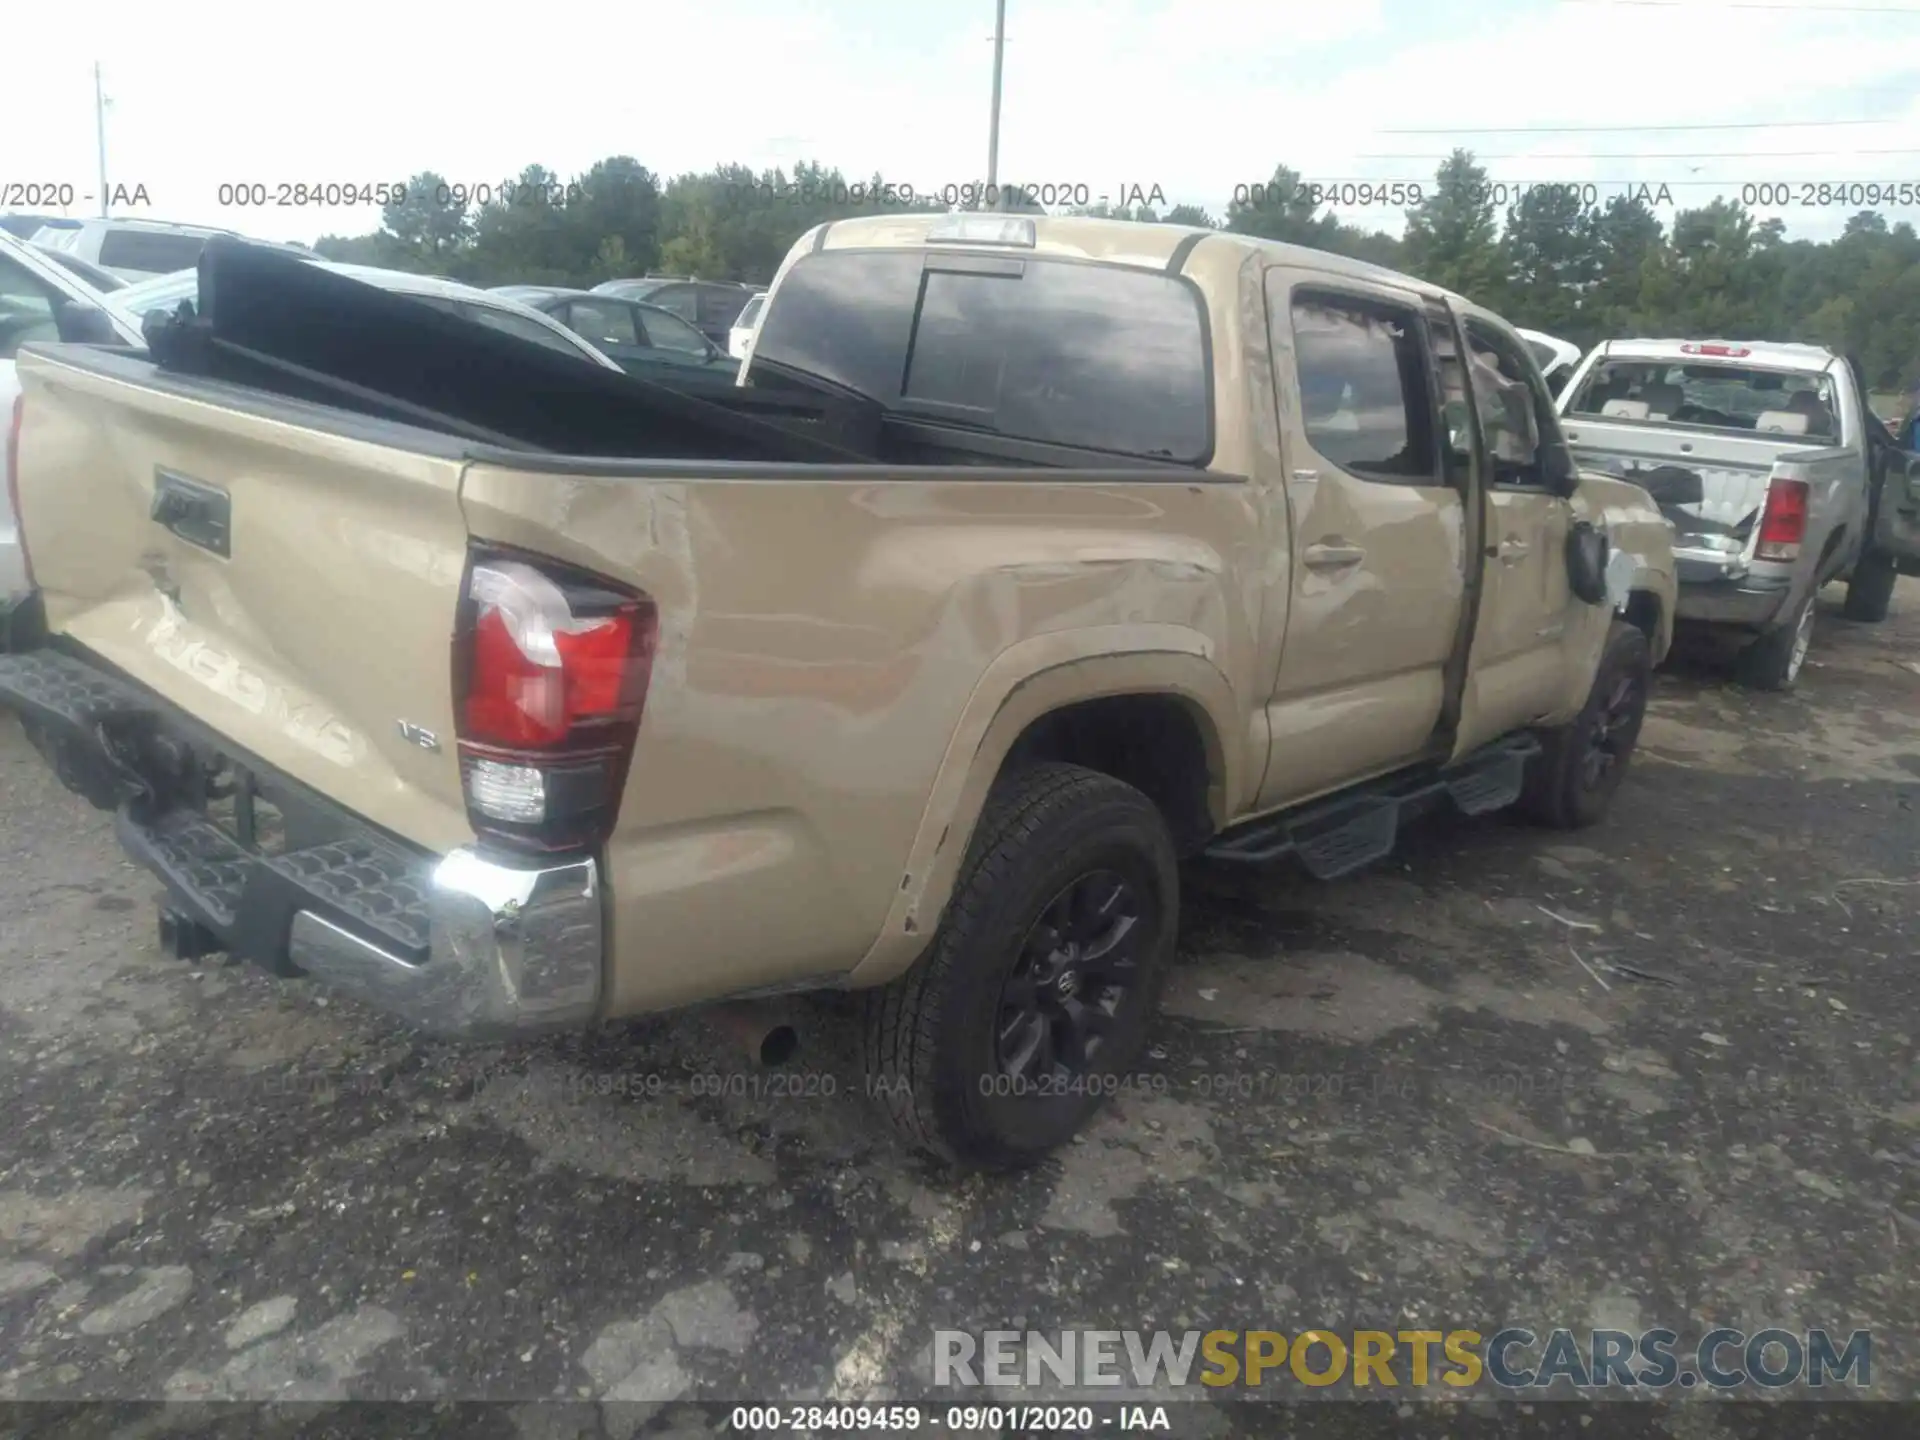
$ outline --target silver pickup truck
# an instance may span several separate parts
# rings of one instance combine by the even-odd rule
[[[1915,497],[1908,464],[1870,412],[1856,371],[1843,356],[1815,346],[1755,342],[1636,339],[1606,341],[1587,356],[1558,399],[1566,437],[1582,468],[1606,471],[1644,485],[1676,527],[1680,622],[1713,628],[1741,642],[1740,670],[1747,683],[1762,689],[1787,689],[1796,681],[1811,646],[1817,590],[1833,580],[1847,580],[1846,617],[1872,623],[1886,618],[1897,574],[1920,563],[1920,534],[1902,516]]]

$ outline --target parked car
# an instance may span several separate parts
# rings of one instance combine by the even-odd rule
[[[607,368],[620,368],[612,359],[549,316],[511,298],[440,277],[311,259],[305,262],[471,318],[490,327],[587,360]],[[149,312],[172,310],[183,300],[197,300],[200,275],[196,267],[144,281],[112,294],[106,303],[137,327]]]
[[[19,348],[27,342],[85,338],[68,305],[100,312],[95,318],[107,329],[96,329],[94,338],[112,338],[132,346],[140,343],[138,327],[113,318],[106,309],[104,297],[58,267],[47,254],[0,233],[0,416],[11,417],[20,393],[15,361]],[[34,596],[32,569],[17,519],[12,451],[0,452],[0,650],[7,647],[17,618]]]
[[[1542,371],[1550,390],[1557,396],[1574,373],[1582,357],[1579,347],[1567,341],[1534,330],[1518,329],[1517,333],[1526,341]]]
[[[215,235],[230,235],[234,232],[216,228],[157,221],[119,218],[85,219],[75,224],[47,225],[35,233],[31,240],[39,247],[74,255],[131,281],[172,272],[194,265],[206,240]]]
[[[11,212],[0,216],[0,231],[22,241],[32,242],[35,236],[43,230],[77,229],[81,222],[77,219],[18,212]]]
[[[516,286],[495,288],[488,293],[513,299],[545,314],[589,341],[628,372],[645,376],[662,370],[699,372],[732,379],[739,364],[693,326],[657,306],[590,291],[557,287]]]
[[[55,265],[80,279],[91,289],[101,294],[108,294],[127,287],[129,281],[70,252],[36,246]]]
[[[1760,342],[1636,339],[1606,341],[1589,355],[1559,401],[1568,438],[1582,466],[1601,466],[1647,486],[1677,527],[1681,620],[1717,631],[1741,644],[1740,670],[1749,685],[1780,690],[1795,684],[1812,644],[1817,591],[1832,580],[1848,581],[1845,615],[1860,621],[1884,620],[1905,548],[1894,542],[1870,543],[1876,492],[1894,452],[1866,404],[1866,393],[1846,358],[1820,347]]]
[[[756,292],[754,288],[740,282],[707,281],[689,277],[647,277],[607,281],[593,287],[593,292],[642,301],[667,310],[690,324],[723,350],[728,346],[730,331],[739,315]]]
[[[48,645],[0,660],[0,697],[166,887],[162,937],[177,955],[221,950],[325,982],[449,1036],[513,1034],[738,997],[765,1054],[793,1038],[781,993],[863,990],[867,1087],[910,1139],[951,1162],[1029,1165],[1071,1137],[1139,1061],[1176,936],[1181,856],[1259,863],[1290,854],[1316,876],[1342,875],[1389,852],[1403,816],[1446,801],[1472,814],[1516,804],[1550,827],[1590,826],[1606,814],[1633,750],[1675,598],[1669,524],[1638,485],[1576,472],[1536,362],[1499,317],[1433,285],[1313,249],[1189,227],[956,213],[843,220],[804,235],[776,279],[738,396],[785,389],[851,418],[830,432],[649,388],[520,346],[468,358],[437,325],[407,324],[385,294],[241,245],[209,244],[206,326],[149,358],[67,346],[23,352],[19,490],[48,614]]]
[[[750,299],[729,331],[728,353],[737,360],[745,361],[750,355],[752,342],[765,302],[765,291]]]

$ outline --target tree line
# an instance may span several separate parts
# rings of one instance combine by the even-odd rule
[[[1505,208],[1471,151],[1457,150],[1441,164],[1399,238],[1337,218],[1300,173],[1284,165],[1217,216],[1191,205],[1091,205],[1063,212],[1205,226],[1321,248],[1420,276],[1492,308],[1515,324],[1560,336],[1584,348],[1612,335],[1721,336],[1817,342],[1857,356],[1876,390],[1903,390],[1920,382],[1920,240],[1912,224],[1863,209],[1830,242],[1788,238],[1779,219],[1758,220],[1738,202],[1722,198],[1662,220],[1643,195],[1618,195],[1599,206],[1576,186],[1531,188]],[[380,229],[368,235],[323,237],[314,248],[329,259],[446,275],[483,286],[512,283],[582,285],[651,271],[766,283],[795,239],[817,223],[896,208],[925,208],[925,197],[905,196],[877,176],[863,181],[816,162],[760,172],[738,164],[664,179],[631,157],[616,155],[567,181],[537,164],[501,185],[464,186],[423,171],[382,209]],[[953,207],[1046,213],[1031,195],[971,185],[934,198]]]

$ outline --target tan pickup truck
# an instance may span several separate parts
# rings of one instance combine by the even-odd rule
[[[1494,315],[1420,281],[1315,251],[1228,234],[1104,220],[966,215],[842,221],[803,236],[776,277],[749,369],[719,403],[593,367],[243,243],[210,244],[198,313],[148,321],[148,351],[28,347],[14,438],[28,556],[45,610],[42,642],[0,660],[0,695],[71,786],[117,813],[122,843],[163,880],[162,938],[178,954],[225,952],[334,985],[440,1033],[478,1037],[811,990],[863,989],[872,1089],[911,1139],[951,1161],[996,1168],[1031,1162],[1068,1138],[1138,1060],[1177,931],[1181,859],[1296,860],[1330,877],[1386,854],[1402,818],[1437,801],[1474,814],[1517,802],[1556,827],[1597,821],[1627,765],[1673,617],[1671,528],[1641,488],[1576,472],[1528,346]]]

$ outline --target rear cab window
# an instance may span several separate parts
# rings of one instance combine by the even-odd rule
[[[963,251],[851,250],[819,252],[796,261],[768,309],[755,344],[756,358],[811,373],[861,393],[897,415],[985,431],[1008,438],[1202,466],[1212,458],[1213,434],[1210,339],[1202,297],[1191,283],[1156,270],[1022,254],[1017,257]]]
[[[1568,404],[1569,413],[1609,420],[1691,429],[1731,431],[1794,437],[1837,443],[1840,437],[1840,403],[1836,383],[1829,373],[1756,367],[1724,362],[1609,358],[1596,363]]]

